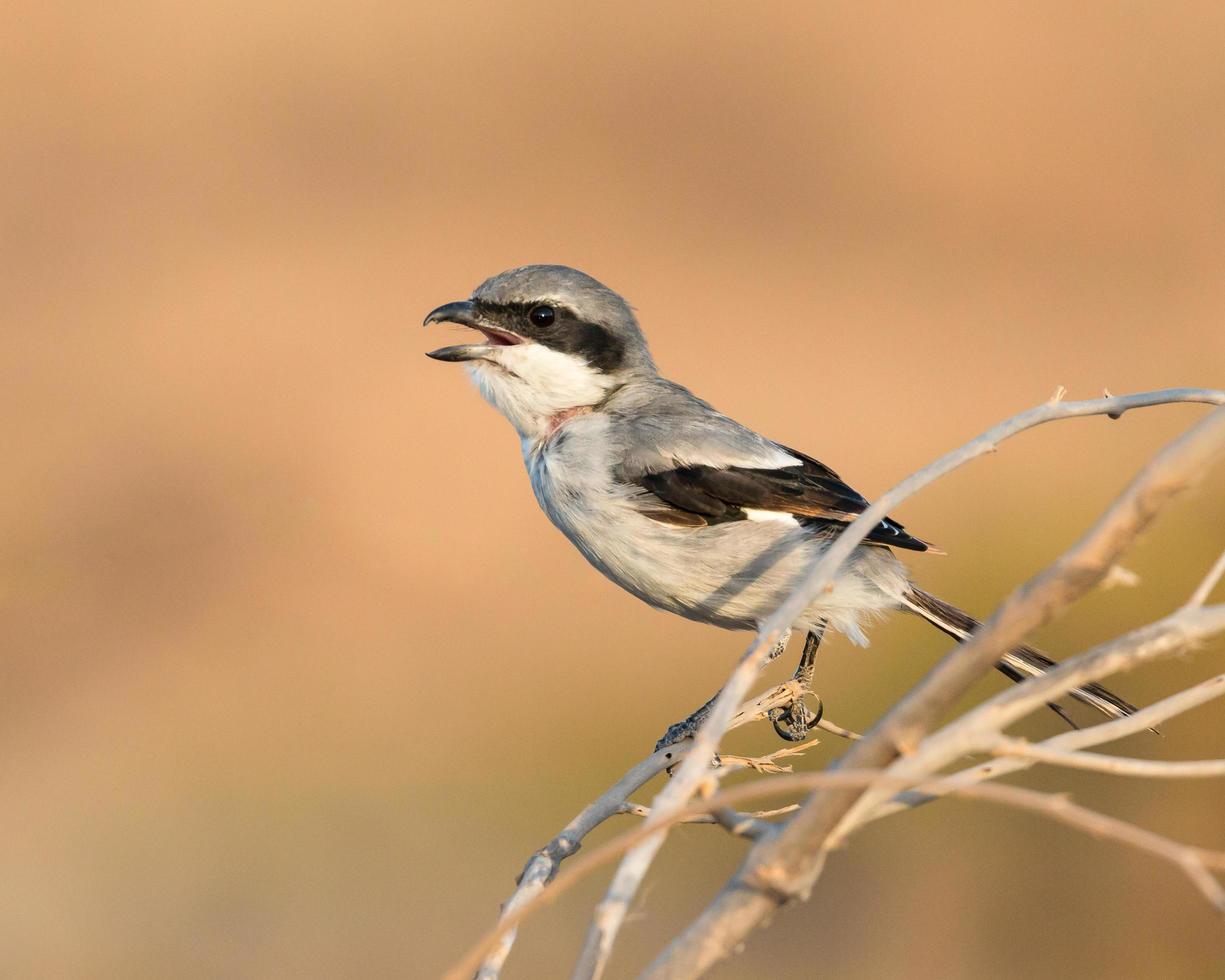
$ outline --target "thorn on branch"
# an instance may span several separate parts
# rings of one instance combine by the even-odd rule
[[[849,740],[858,740],[862,738],[862,735],[852,730],[844,728],[823,717],[817,722],[817,727],[822,730]]]
[[[1130,588],[1138,586],[1141,581],[1140,575],[1118,564],[1113,564],[1100,583],[1100,589],[1109,590],[1119,587]]]
[[[1225,573],[1225,552],[1224,550],[1186,604],[1188,608],[1202,607],[1211,593]]]

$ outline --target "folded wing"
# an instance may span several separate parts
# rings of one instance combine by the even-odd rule
[[[683,527],[698,527],[775,515],[794,518],[799,524],[819,532],[832,533],[846,526],[867,508],[869,502],[821,462],[785,447],[778,447],[795,460],[794,465],[767,467],[684,465],[661,471],[636,474],[627,480],[650,495],[642,510],[654,520]],[[923,552],[932,546],[906,532],[900,523],[887,518],[868,534],[866,543]]]

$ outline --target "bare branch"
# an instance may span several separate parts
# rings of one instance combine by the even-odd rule
[[[763,820],[793,812],[798,809],[799,804],[790,804],[782,807],[746,813],[745,816]],[[650,808],[644,805],[633,803],[623,803],[617,813],[642,817],[647,817],[650,813]],[[705,824],[715,824],[719,823],[712,814],[704,813],[694,815],[677,822],[682,823]]]
[[[880,497],[843,531],[779,610],[762,625],[758,634],[761,638],[780,633],[797,620],[815,597],[830,584],[841,566],[874,527],[901,503],[934,481],[977,457],[994,452],[1003,441],[1036,426],[1061,419],[1104,414],[1117,420],[1128,410],[1178,402],[1192,402],[1225,405],[1225,392],[1209,389],[1181,388],[1066,403],[1054,399],[1002,422],[899,483]]]
[[[1118,564],[1114,564],[1108,571],[1100,583],[1099,587],[1104,590],[1119,588],[1134,588],[1140,584],[1140,576]]]
[[[723,776],[740,769],[750,769],[763,774],[787,773],[792,771],[792,766],[781,764],[779,760],[801,755],[820,743],[816,738],[806,742],[789,745],[772,753],[758,757],[744,757],[724,754],[719,758]]]
[[[652,820],[676,811],[690,798],[714,754],[730,717],[731,706],[743,697],[771,647],[802,614],[813,599],[832,583],[837,571],[867,535],[897,505],[938,478],[977,457],[994,451],[1003,440],[1038,425],[1064,418],[1104,414],[1116,419],[1129,409],[1182,401],[1225,404],[1225,392],[1202,389],[1170,389],[1163,391],[1074,402],[1054,399],[991,428],[979,437],[924,468],[885,493],[844,530],[777,611],[760,625],[757,637],[732,672],[677,776],[654,801]],[[862,751],[853,764],[867,768],[881,766],[891,758],[895,746],[909,744],[908,736],[921,737],[938,712],[962,691],[1009,645],[1001,640],[1014,632],[1017,638],[1041,623],[1057,606],[1062,583],[1077,579],[1075,564],[1063,568],[1045,598],[1038,596],[1021,608],[1031,616],[1018,616],[1013,624],[988,623],[963,650],[978,644],[978,655],[963,656],[955,692],[936,701],[929,694],[917,704],[928,704],[925,724],[916,717],[899,739],[886,731],[882,741],[858,743]],[[665,837],[661,832],[627,854],[595,912],[574,977],[578,980],[593,980],[601,975],[628,907]],[[1113,550],[1104,568],[1088,568],[1082,590],[1100,578],[1129,540],[1146,524],[1166,495],[1158,491],[1150,510],[1139,498],[1132,501],[1140,508],[1134,527]],[[792,842],[815,834],[812,827],[802,826],[784,840],[763,842],[763,846],[791,847]],[[806,860],[810,877],[815,878],[816,856],[792,853],[788,861]],[[890,715],[894,725],[918,706],[908,698],[901,716]],[[859,794],[852,789],[837,806],[844,812]],[[770,911],[771,904],[757,902],[756,923]],[[1216,429],[1225,434],[1225,417],[1218,410]],[[819,818],[831,830],[837,818],[826,814]],[[1207,456],[1217,445],[1203,435],[1195,443],[1210,444]],[[1188,472],[1170,492],[1183,488],[1192,475]],[[806,824],[803,811],[797,819]]]
[[[499,924],[508,921],[540,894],[556,874],[562,862],[580,848],[586,835],[610,817],[618,813],[628,797],[652,778],[673,764],[678,753],[660,750],[636,764],[595,801],[585,808],[552,840],[532,856],[518,879],[516,890],[503,906]],[[476,974],[479,980],[496,980],[517,937],[516,930],[512,928],[499,933],[496,945],[492,947]]]
[[[1013,688],[1007,689],[927,738],[919,749],[889,767],[889,775],[898,777],[932,773],[969,753],[992,750],[999,741],[999,731],[1071,689],[1121,670],[1130,669],[1157,658],[1179,653],[1218,633],[1225,632],[1225,604],[1200,608],[1186,607],[1160,621],[1103,644]],[[885,798],[886,791],[865,793],[831,836],[831,846],[868,816]],[[1108,728],[1111,722],[1085,732]]]
[[[1048,794],[1016,786],[993,785],[974,787],[973,791],[957,790],[959,795],[1007,804],[1044,815],[1095,836],[1111,839],[1150,853],[1173,863],[1182,870],[1214,908],[1225,914],[1225,889],[1208,870],[1225,867],[1225,854],[1179,843],[1135,825],[1072,803],[1066,796]],[[977,796],[982,790],[992,790],[989,794]]]
[[[641,808],[649,824],[669,825],[668,811],[681,807],[711,777],[710,763],[724,731],[765,715],[773,707],[789,704],[799,693],[794,680],[770,690],[731,716],[730,707],[744,694],[773,640],[782,634],[767,623],[742,659],[697,740],[650,757],[634,767],[528,862],[518,888],[505,905],[496,946],[481,968],[480,977],[495,980],[514,940],[513,923],[521,910],[540,894],[565,858],[576,851],[587,833],[614,813],[626,811],[629,795],[662,769],[682,760],[678,773],[649,810]],[[1131,408],[1179,401],[1225,403],[1225,393],[1198,389],[1172,389],[1168,391],[1082,402],[1063,402],[1058,398],[997,426],[897,486],[863,514],[812,569],[802,593],[815,594],[832,578],[841,562],[873,527],[876,518],[928,483],[979,454],[993,451],[1001,440],[1033,426],[1060,418],[1102,413],[1117,417]],[[623,896],[617,896],[617,878],[608,891],[621,907],[612,914],[611,929],[591,931],[600,939],[598,957],[583,975],[598,975],[629,902],[664,836],[647,834],[637,856],[630,854],[619,873],[628,869]],[[841,737],[858,739],[862,737],[823,719],[818,727]],[[741,761],[725,757],[721,777]],[[788,601],[792,605],[806,606],[807,600],[797,593]],[[787,621],[787,604],[774,618],[779,623]],[[1212,584],[1207,582],[1195,595],[1206,595]],[[1022,763],[1019,759],[999,760],[998,765]],[[734,821],[727,813],[724,822]]]
[[[997,756],[1022,758],[1033,762],[1119,775],[1166,779],[1189,778],[1209,778],[1225,776],[1225,759],[1188,761],[1153,760],[1108,756],[1095,753],[1063,751],[1033,744],[1023,739],[1001,739],[992,750]]]
[[[1133,715],[1096,725],[1091,728],[1063,733],[1040,743],[1043,747],[1059,751],[1071,751],[1103,744],[1146,730],[1218,697],[1225,696],[1225,674],[1221,674],[1142,709]],[[1036,763],[1025,759],[1011,758],[979,764],[930,784],[926,784],[898,794],[890,801],[876,808],[865,822],[873,821],[938,799],[952,789],[1030,768]]]
[[[1225,870],[1225,853],[1178,843],[1136,826],[1076,805],[1062,797],[1014,786],[974,785],[948,790],[961,798],[1009,805],[1044,815],[1097,836],[1116,840],[1173,861],[1191,877],[1213,904],[1225,911],[1225,893],[1208,874],[1209,886],[1187,869],[1197,864],[1202,869]],[[609,863],[657,829],[643,824],[577,857],[560,872],[549,889],[537,893],[513,912],[508,912],[493,931],[478,942],[445,974],[443,980],[464,980],[489,949],[494,948],[503,933],[515,929],[527,917],[552,902],[597,869]],[[723,790],[709,798],[692,802],[667,819],[670,826],[697,820],[717,809],[736,806],[760,797],[813,789],[873,785],[884,779],[897,789],[904,784],[877,771],[842,770],[827,772],[784,775]]]
[[[949,791],[961,798],[1003,804],[1043,815],[1095,836],[1113,840],[1147,852],[1173,863],[1188,876],[1209,902],[1219,911],[1225,913],[1225,888],[1210,874],[1210,870],[1225,870],[1225,853],[1180,843],[1117,818],[1080,806],[1061,794],[1051,794],[1012,785],[981,785],[955,787]],[[847,771],[795,775],[726,790],[703,802],[703,806],[727,806],[771,792],[836,785],[831,777],[844,776],[864,777],[867,785],[874,785],[883,780],[897,785],[897,781],[881,773],[873,780],[870,774]],[[644,975],[654,977],[654,968]]]
[[[765,662],[770,652],[791,630],[784,628],[772,633],[762,634],[742,657],[716,699],[709,714],[689,746],[690,750],[673,778],[654,799],[645,827],[648,831],[658,828],[659,832],[646,837],[625,855],[603,899],[596,908],[573,977],[577,980],[593,980],[601,975],[631,901],[663,841],[672,815],[680,811],[708,777],[719,743],[733,718],[733,709]]]
[[[757,840],[773,830],[773,825],[765,820],[757,818],[729,807],[722,807],[712,810],[711,814],[717,823],[734,836],[744,837],[751,840]]]
[[[817,727],[822,730],[849,740],[860,740],[863,736],[855,732],[837,725],[823,717],[817,723]]]
[[[500,922],[504,921],[542,891],[556,874],[562,862],[577,851],[588,834],[611,816],[621,812],[628,798],[652,778],[678,762],[691,750],[691,743],[683,743],[654,753],[631,768],[617,782],[573,819],[556,837],[532,856],[519,878],[517,888],[504,905]],[[771,709],[787,705],[803,693],[799,681],[791,680],[774,687],[741,706],[729,725],[729,731],[765,717]],[[497,980],[516,939],[515,929],[501,931],[497,943],[481,965],[477,975],[480,980]],[[792,751],[803,751],[805,746],[795,746]],[[780,757],[789,750],[785,749],[775,755]]]
[[[1225,552],[1224,550],[1200,584],[1188,602],[1188,606],[1194,607],[1203,605],[1216,585],[1225,573]]]
[[[1137,476],[1090,532],[1055,564],[1012,595],[983,628],[947,657],[840,760],[843,767],[876,769],[888,764],[901,752],[912,752],[946,709],[1011,646],[1099,581],[1167,500],[1191,484],[1225,447],[1225,409],[1218,409],[1157,455]],[[819,875],[831,837],[862,795],[858,789],[814,794],[781,832],[764,839],[752,849],[743,867],[709,907],[656,961],[660,977],[693,977],[724,956],[789,897],[806,895]],[[797,617],[816,590],[831,581],[835,569],[880,517],[900,500],[966,460],[987,451],[1008,435],[1055,418],[1105,411],[1116,416],[1122,406],[1165,402],[1166,395],[1157,394],[1077,403],[1049,403],[1006,422],[900,484],[865,513],[838,538],[805,583],[762,628],[763,633]],[[1197,399],[1221,404],[1225,393],[1199,391]],[[619,882],[630,895],[640,877]]]

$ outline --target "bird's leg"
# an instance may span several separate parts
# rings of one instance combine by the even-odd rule
[[[720,691],[682,721],[671,725],[655,745],[655,752],[659,750],[694,736],[711,711]],[[778,658],[785,649],[790,637],[790,630],[787,630],[771,648],[762,667]]]
[[[825,622],[820,622],[816,628],[807,634],[802,654],[792,679],[799,682],[801,691],[798,697],[789,705],[771,710],[768,714],[777,734],[786,741],[798,742],[805,740],[810,730],[820,719],[823,713],[823,705],[820,698],[815,696],[817,705],[815,715],[803,701],[804,694],[811,692],[811,685],[815,667],[816,654],[825,629]]]

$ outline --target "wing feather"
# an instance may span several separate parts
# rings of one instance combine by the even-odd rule
[[[694,528],[750,519],[745,510],[788,514],[816,533],[834,533],[867,509],[869,502],[824,464],[814,458],[771,441],[718,412],[680,386],[656,378],[650,383],[624,386],[605,406],[621,453],[613,478],[641,491],[640,509],[648,516],[663,523]],[[906,532],[901,524],[887,518],[864,539],[868,543],[919,551],[936,550]]]
[[[653,502],[644,509],[655,519],[687,527],[703,526],[748,519],[747,511],[765,511],[791,515],[811,529],[835,531],[848,524],[867,508],[869,502],[822,464],[806,456],[786,450],[800,460],[800,465],[769,469],[737,467],[686,466],[640,476],[634,483],[666,507],[658,507]],[[907,533],[900,523],[887,518],[865,538],[868,543],[919,551],[929,551],[929,544]]]

